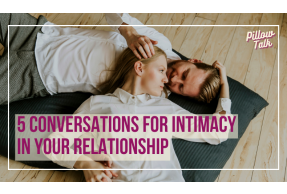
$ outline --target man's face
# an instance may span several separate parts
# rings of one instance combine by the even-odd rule
[[[199,95],[200,91],[200,87],[203,82],[206,78],[208,74],[207,72],[201,69],[198,69],[192,62],[186,61],[182,61],[184,62],[178,62],[174,64],[170,67],[168,67],[167,74],[168,82],[166,85],[170,91],[185,96],[193,97],[197,97]]]

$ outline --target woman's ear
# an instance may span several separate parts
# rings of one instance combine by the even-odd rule
[[[142,76],[143,72],[143,68],[144,64],[142,62],[138,61],[134,64],[134,67],[135,71],[138,76]]]

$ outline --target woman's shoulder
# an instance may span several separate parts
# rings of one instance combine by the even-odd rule
[[[175,104],[167,98],[163,96],[150,96],[152,101],[155,103],[156,103],[163,105],[167,105],[172,106]]]
[[[177,104],[173,102],[167,98],[160,96],[151,96],[151,98],[155,104],[163,106],[169,106],[173,108],[175,114],[176,113],[180,112],[189,113],[189,111],[188,111],[182,107]]]
[[[119,100],[118,97],[117,97],[114,95],[110,93],[109,93],[105,95],[92,95],[91,98],[91,103],[95,104],[96,103],[111,103],[113,101],[117,101]]]
[[[107,106],[110,106],[110,104],[116,104],[121,102],[118,102],[118,98],[112,95],[92,95],[82,103],[78,109],[73,113],[76,114],[88,114],[93,112],[98,109],[100,109]]]

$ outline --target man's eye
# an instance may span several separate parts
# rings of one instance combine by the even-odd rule
[[[179,89],[182,94],[182,92],[183,84],[180,84]]]
[[[185,80],[186,76],[186,70],[182,75],[182,80]]]

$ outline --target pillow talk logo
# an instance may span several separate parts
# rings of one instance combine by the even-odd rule
[[[257,48],[262,49],[266,48],[270,48],[274,45],[270,42],[269,38],[270,39],[276,35],[273,31],[263,32],[260,31],[260,30],[256,31],[258,30],[251,32],[247,32],[246,40],[248,43],[251,38],[253,40],[255,44],[254,49],[258,50],[257,49]]]

